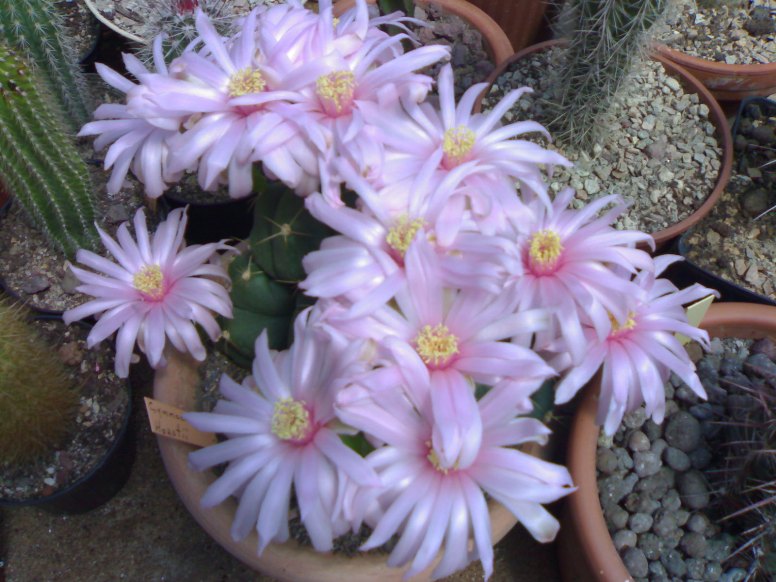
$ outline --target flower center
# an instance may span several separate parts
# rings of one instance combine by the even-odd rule
[[[325,112],[332,117],[336,117],[345,113],[349,113],[353,97],[356,84],[354,74],[349,71],[336,71],[319,77],[316,82],[316,93],[320,99]]]
[[[133,287],[151,300],[160,300],[165,295],[165,281],[161,269],[158,265],[146,265],[133,276]]]
[[[465,125],[457,126],[446,131],[443,138],[443,151],[445,155],[444,161],[446,166],[450,168],[454,167],[464,162],[471,151],[475,143],[475,135],[473,131]]]
[[[428,460],[435,470],[445,475],[449,474],[449,471],[458,469],[458,462],[455,463],[453,467],[446,467],[442,466],[441,461],[437,452],[433,447],[431,441],[426,441],[426,445],[428,448],[427,460]]]
[[[231,76],[228,85],[228,92],[231,97],[239,97],[247,94],[260,93],[266,88],[266,82],[261,72],[258,70],[248,67],[239,70]]]
[[[408,215],[402,215],[397,220],[395,224],[389,231],[386,237],[386,241],[388,245],[399,253],[403,257],[414,239],[416,234],[424,225],[423,219],[418,218],[410,221]]]
[[[563,250],[563,246],[559,235],[555,232],[549,229],[546,229],[535,232],[530,238],[529,249],[528,253],[531,266],[535,273],[542,274],[550,272],[554,269]]]
[[[304,439],[310,432],[311,425],[309,412],[306,408],[303,401],[298,401],[291,398],[285,398],[275,402],[271,426],[271,431],[279,438],[283,440],[299,441]]]
[[[428,365],[438,367],[444,364],[453,356],[459,352],[458,347],[458,339],[444,324],[439,324],[434,327],[429,325],[425,325],[418,334],[414,341],[416,351],[423,361]]]
[[[626,320],[622,325],[611,313],[608,314],[611,325],[610,337],[616,336],[626,331],[634,329],[636,325],[635,314],[633,311],[629,311]]]

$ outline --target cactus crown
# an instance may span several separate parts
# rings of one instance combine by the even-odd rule
[[[646,45],[647,32],[665,11],[667,0],[567,0],[556,24],[557,34],[569,40],[562,65],[557,68],[556,91],[550,107],[552,114],[549,125],[555,136],[564,141],[582,147],[591,145],[597,137],[594,130],[600,126],[600,118],[609,110],[614,96],[630,73],[634,64],[643,53]]]
[[[56,102],[52,102],[52,107],[59,117],[64,119],[70,133],[74,133],[91,118],[93,103],[85,76],[79,65],[77,52],[65,30],[63,18],[51,0],[0,0],[0,41],[19,52],[29,63],[33,63],[37,73],[51,95],[56,97]]]
[[[95,212],[89,175],[85,163],[78,152],[72,138],[67,135],[58,117],[51,111],[47,94],[39,93],[39,84],[26,62],[6,46],[0,43],[0,175],[6,188],[51,239],[70,256],[79,248],[91,248],[95,246],[97,235],[94,225]]]
[[[0,419],[0,465],[32,461],[56,447],[69,432],[77,410],[79,400],[77,392],[70,386],[68,376],[63,365],[52,353],[52,348],[46,345],[27,321],[22,308],[13,306],[7,301],[0,299]]]

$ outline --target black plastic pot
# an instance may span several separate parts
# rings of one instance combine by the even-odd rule
[[[242,240],[247,238],[250,233],[253,223],[253,207],[255,195],[240,199],[220,201],[211,203],[201,203],[188,201],[174,193],[167,192],[160,199],[166,211],[188,206],[188,224],[185,236],[187,244],[203,244],[231,238]]]
[[[128,480],[136,455],[136,440],[131,430],[130,420],[132,415],[132,393],[130,383],[128,379],[123,385],[128,397],[127,409],[113,442],[102,459],[87,473],[67,487],[60,489],[48,496],[18,501],[0,498],[0,507],[11,508],[33,506],[52,513],[61,514],[76,514],[88,512],[106,503],[121,490]],[[36,320],[62,320],[57,316],[37,315]],[[92,327],[82,322],[75,323],[86,328]]]

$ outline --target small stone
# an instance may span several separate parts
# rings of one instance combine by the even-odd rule
[[[658,177],[661,182],[669,182],[674,179],[675,176],[673,172],[664,167],[658,171]]]
[[[636,483],[634,488],[639,492],[643,493],[653,499],[659,499],[663,497],[669,489],[674,486],[675,476],[673,470],[667,467],[662,467],[655,474],[642,479]],[[634,473],[633,477],[638,477]]]
[[[663,454],[663,459],[666,464],[673,469],[680,472],[688,470],[691,466],[691,461],[687,454],[679,449],[674,447],[667,447]]]
[[[760,286],[762,282],[762,276],[759,271],[755,264],[751,264],[746,272],[744,276],[744,280],[752,285],[756,287]]]
[[[776,380],[776,364],[763,353],[757,353],[750,356],[746,361],[744,365],[744,369],[751,374],[753,374],[766,380]]]
[[[51,283],[47,277],[40,273],[34,273],[24,280],[21,285],[21,290],[27,294],[36,294],[44,291],[50,288]]]
[[[602,504],[617,503],[630,493],[631,493],[638,479],[635,474],[629,474],[624,478],[619,475],[613,475],[604,479],[599,482],[599,492]]]
[[[609,475],[613,474],[618,468],[618,459],[615,453],[610,448],[599,448],[597,454],[597,463],[596,465],[598,470],[603,473]]]
[[[675,515],[678,526],[683,527],[687,522],[690,516],[689,512],[683,509],[677,510]]]
[[[663,160],[666,156],[667,142],[663,141],[657,141],[653,143],[646,146],[645,151],[647,156],[651,159],[659,160]]]
[[[656,117],[651,114],[647,114],[644,118],[641,124],[641,128],[647,131],[652,131],[655,127]]]
[[[635,513],[630,518],[628,523],[630,530],[638,534],[647,532],[651,529],[653,522],[653,518],[649,515],[645,513]]]
[[[746,577],[747,571],[741,568],[732,568],[721,575],[719,579],[720,582],[739,582],[743,581]]]
[[[628,441],[628,446],[632,451],[637,452],[642,452],[650,450],[650,442],[647,436],[642,431],[638,430],[632,433]]]
[[[60,281],[60,285],[64,293],[71,295],[78,293],[76,288],[82,284],[81,282],[75,275],[67,265],[65,269],[64,274]]]
[[[670,488],[665,494],[662,499],[662,504],[665,509],[671,511],[677,511],[681,506],[681,500],[678,492],[676,489]]]
[[[750,190],[744,194],[741,204],[744,213],[751,217],[757,217],[771,207],[769,194],[766,190],[758,188],[756,189]]]
[[[681,90],[681,86],[680,82],[676,79],[672,77],[667,77],[665,81],[665,83],[671,90],[675,92],[679,92]]]
[[[129,220],[130,216],[128,209],[122,204],[111,204],[107,209],[106,213],[106,217],[108,222],[116,224],[117,223],[121,223]]]
[[[650,448],[650,450],[658,456],[662,457],[664,451],[668,446],[667,442],[663,438],[659,438],[654,440]]]
[[[679,551],[673,549],[661,555],[660,562],[665,566],[668,574],[681,578],[685,576],[687,568],[685,563]]]
[[[600,184],[598,180],[592,177],[586,179],[584,183],[584,188],[589,195],[594,195],[600,191]]]
[[[707,540],[701,533],[693,532],[689,532],[684,534],[680,542],[680,548],[688,555],[694,558],[700,558],[704,557],[707,550]]]
[[[649,567],[650,581],[653,582],[661,581],[662,582],[670,582],[670,580],[667,576],[667,572],[664,566],[658,561],[659,557],[650,562]]]
[[[642,406],[631,413],[625,416],[623,420],[623,423],[626,428],[633,429],[638,429],[643,426],[647,419],[646,411]]]
[[[653,522],[652,530],[658,537],[663,538],[668,536],[672,532],[678,529],[675,517],[672,512],[664,510],[659,510]]]
[[[617,504],[612,505],[608,505],[604,510],[607,523],[610,525],[612,529],[617,530],[624,529],[627,525],[629,517],[629,513]]]
[[[649,532],[646,532],[638,536],[638,542],[637,546],[643,551],[648,560],[655,560],[659,559],[663,546],[659,537],[653,533]]]
[[[612,537],[612,540],[616,549],[620,551],[625,548],[632,548],[636,546],[637,542],[637,535],[633,532],[626,529],[617,531]]]
[[[84,352],[79,347],[78,343],[74,341],[68,342],[61,345],[58,350],[58,355],[63,363],[68,366],[78,366],[84,360]]]
[[[704,576],[704,581],[713,582],[717,582],[720,578],[722,574],[722,565],[718,562],[708,562],[705,569]]]
[[[750,348],[750,353],[755,354],[762,353],[772,360],[776,360],[776,342],[775,342],[769,338],[765,338],[754,341]]]
[[[696,513],[691,516],[686,525],[686,529],[692,532],[703,533],[709,524],[708,518],[704,514],[700,513]]]
[[[700,423],[690,414],[684,411],[680,411],[672,416],[668,421],[665,430],[665,438],[669,445],[677,448],[687,453],[696,449],[701,439],[701,430]]]
[[[700,559],[696,558],[691,558],[686,560],[687,570],[687,575],[689,579],[696,580],[702,580],[705,570],[706,564],[705,560]]]
[[[663,433],[663,428],[662,424],[655,423],[652,419],[648,419],[643,425],[643,429],[645,433],[651,441],[655,441],[661,437]]]
[[[679,474],[676,479],[677,489],[684,505],[691,509],[702,509],[708,506],[710,497],[708,488],[702,473],[694,469],[687,472]]]
[[[54,477],[47,477],[43,479],[43,481],[47,486],[52,487],[56,485],[56,478]]]
[[[636,474],[640,477],[648,477],[656,474],[662,465],[659,455],[658,455],[651,451],[646,451],[642,452],[637,452],[633,454],[634,468]]]
[[[638,548],[631,547],[624,552],[622,556],[624,564],[632,576],[638,578],[645,578],[649,573],[649,565],[643,551]]]
[[[631,457],[625,449],[617,447],[619,448],[613,449],[618,459],[619,467],[625,470],[629,470],[633,468],[633,461]]]

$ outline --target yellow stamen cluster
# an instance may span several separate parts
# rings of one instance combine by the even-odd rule
[[[466,126],[462,125],[457,127],[451,128],[446,131],[443,138],[443,151],[446,156],[448,161],[455,163],[461,163],[472,149],[475,143],[475,135],[473,131]]]
[[[425,444],[429,449],[429,451],[426,458],[434,468],[437,471],[445,475],[446,475],[452,470],[456,470],[460,467],[457,461],[452,468],[446,468],[442,466],[439,456],[436,450],[434,449],[431,441],[427,441]]]
[[[546,229],[538,231],[531,236],[529,248],[529,256],[533,263],[539,266],[546,267],[551,267],[560,256],[564,248],[561,242],[560,236],[556,232]]]
[[[425,325],[419,332],[414,341],[416,351],[423,361],[427,364],[436,366],[441,364],[451,357],[459,352],[458,345],[458,339],[444,324],[439,324],[433,327],[429,325]]]
[[[424,225],[423,220],[419,218],[410,221],[408,215],[402,215],[397,220],[394,226],[391,228],[386,237],[386,241],[388,245],[404,256],[416,234]]]
[[[154,299],[160,299],[164,293],[164,278],[161,269],[158,265],[146,265],[133,276],[133,286],[142,293]]]
[[[306,436],[310,426],[310,418],[309,413],[303,402],[295,400],[291,398],[285,398],[275,402],[271,426],[272,433],[282,440],[299,440]]]
[[[336,71],[319,77],[316,82],[316,92],[319,97],[333,104],[337,112],[341,112],[347,104],[351,102],[356,85],[355,76],[351,71]]]
[[[611,335],[615,335],[620,332],[634,329],[636,324],[635,319],[635,313],[631,311],[628,314],[626,321],[622,324],[610,313],[608,314],[611,325]]]
[[[232,75],[228,84],[228,92],[231,97],[237,97],[249,94],[258,93],[262,92],[266,86],[266,81],[260,71],[249,67],[241,69]]]

